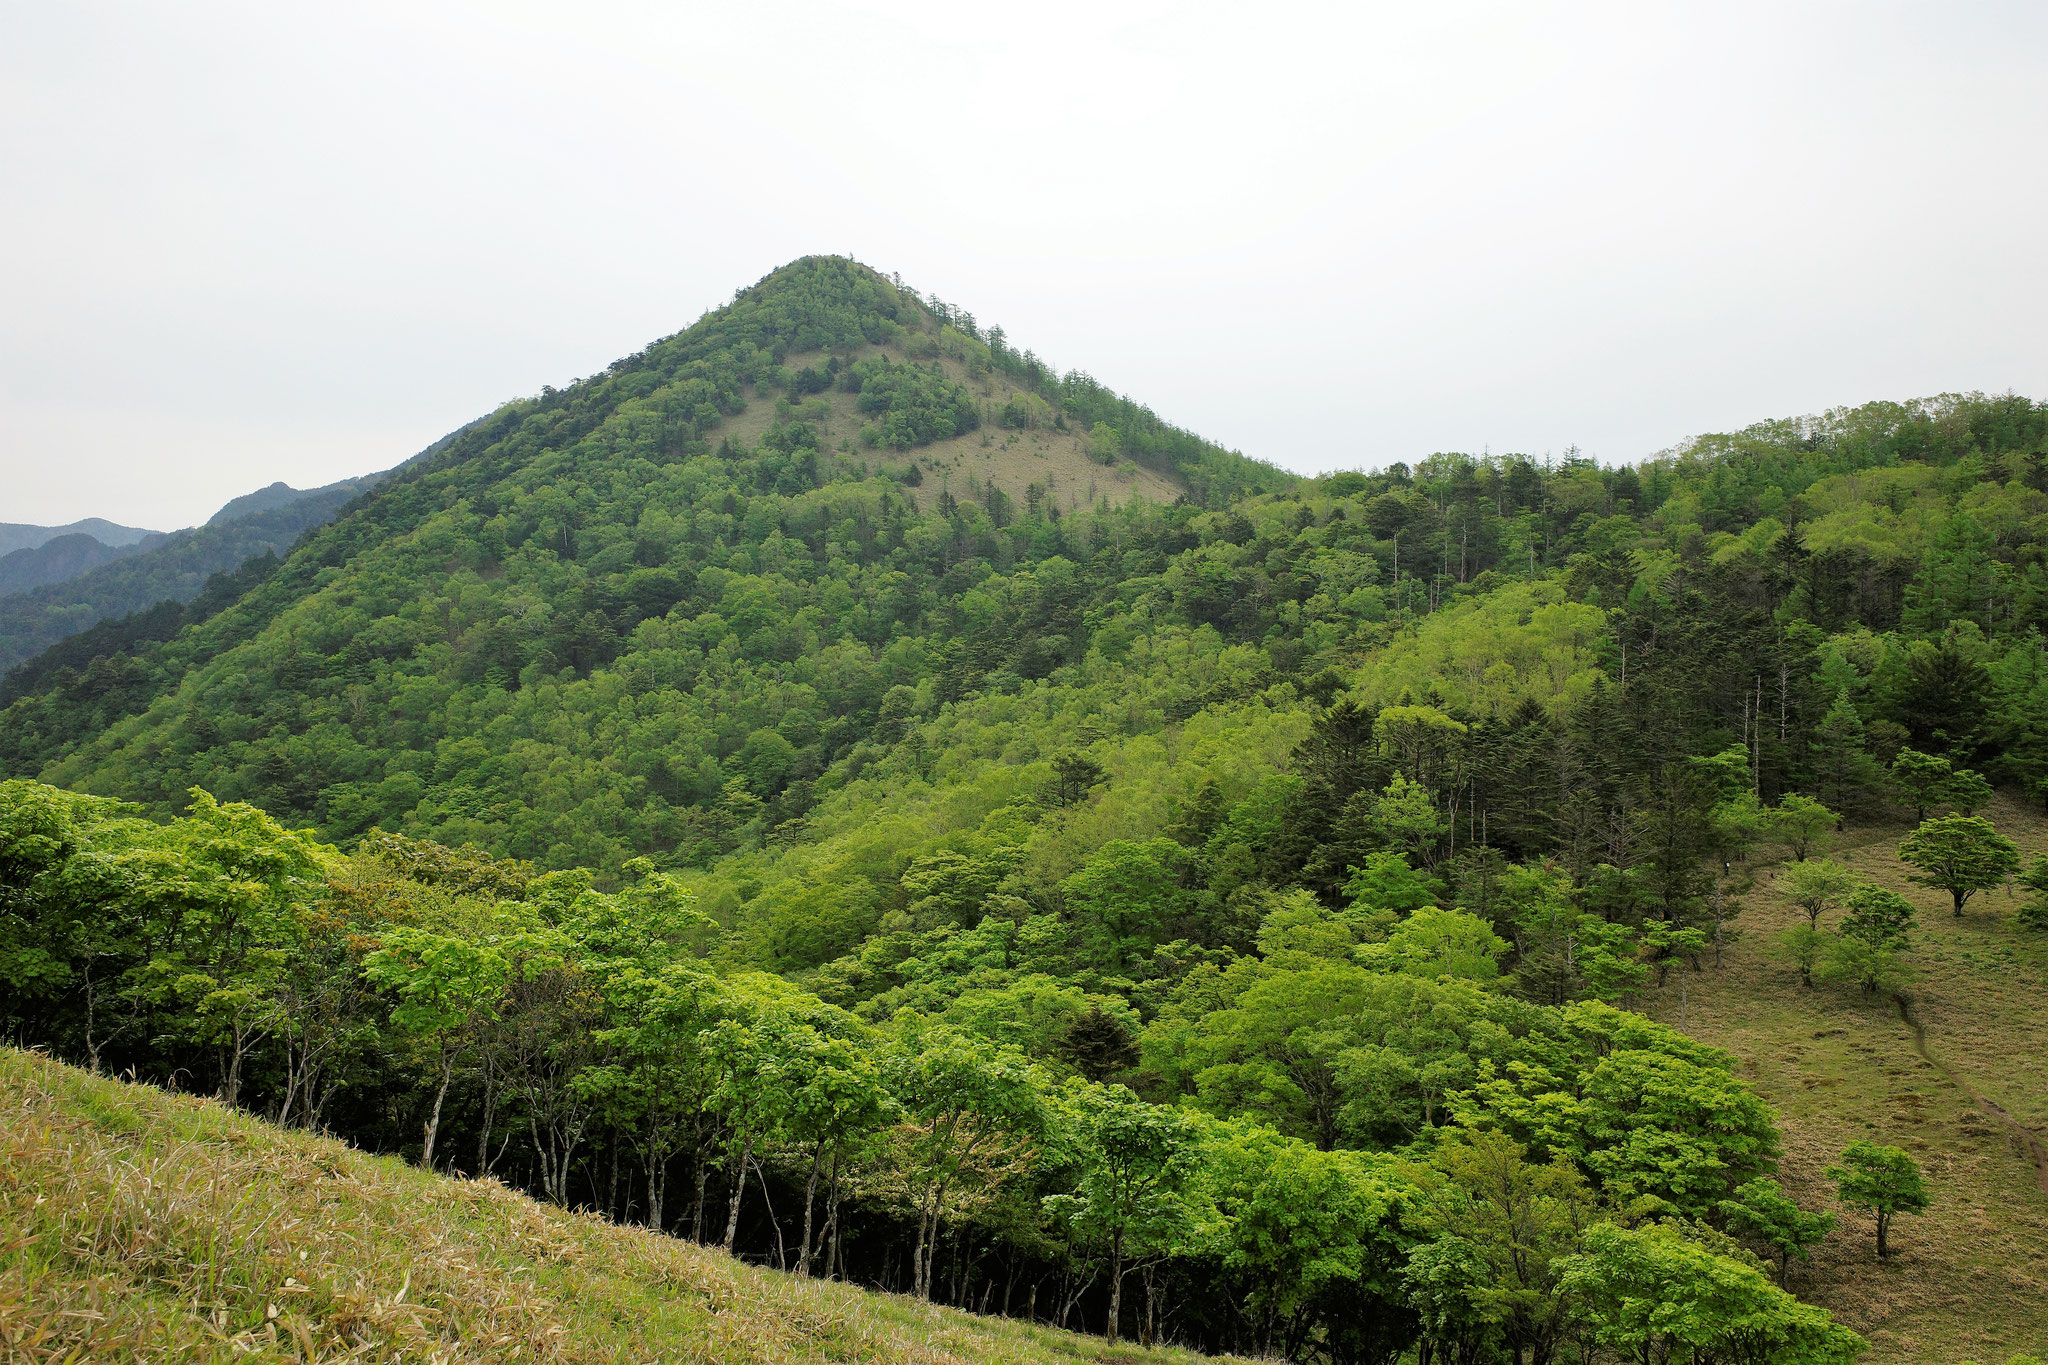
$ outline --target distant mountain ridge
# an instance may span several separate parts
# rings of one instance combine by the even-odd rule
[[[0,557],[24,549],[34,549],[60,536],[84,534],[107,546],[128,546],[162,533],[142,528],[124,526],[98,517],[90,517],[63,526],[48,526],[20,523],[0,523]]]
[[[192,602],[215,576],[233,571],[252,558],[282,555],[304,532],[327,522],[354,498],[388,476],[388,471],[341,480],[317,489],[296,490],[280,482],[232,500],[202,526],[170,533],[138,532],[136,540],[113,546],[85,532],[61,535],[0,558],[0,673],[5,673],[64,640],[100,624],[160,606]],[[155,613],[156,628],[175,630],[183,615]],[[95,518],[77,525],[98,525],[118,534],[131,530]]]
[[[106,543],[85,532],[72,532],[54,537],[39,545],[18,549],[0,556],[0,597],[72,579],[93,569],[139,553],[165,538],[159,533],[151,533],[129,544]]]

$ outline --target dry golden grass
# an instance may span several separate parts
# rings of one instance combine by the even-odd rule
[[[1925,1216],[1900,1218],[1893,1233],[1897,1253],[1880,1266],[1869,1219],[1837,1207],[1841,1222],[1792,1286],[1873,1341],[1865,1363],[2003,1361],[2016,1352],[2048,1352],[2048,1201],[2027,1142],[1977,1101],[1981,1095],[2039,1134],[2048,1119],[2048,939],[2017,928],[2010,917],[2018,902],[2001,890],[1980,894],[1957,921],[1945,895],[1912,885],[1895,852],[1906,826],[1852,829],[1831,856],[1911,898],[1919,911],[1908,994],[1926,1033],[1927,1058],[1890,997],[1866,998],[1850,987],[1800,988],[1794,971],[1771,952],[1779,936],[1804,917],[1777,893],[1774,868],[1761,869],[1722,970],[1685,975],[1684,1026],[1690,1034],[1733,1051],[1749,1081],[1778,1109],[1785,1141],[1784,1185],[1804,1205],[1837,1208],[1823,1171],[1850,1141],[1863,1137],[1908,1149],[1925,1167],[1936,1202]],[[2032,858],[2048,851],[2048,825],[2037,812],[2003,800],[1986,813]],[[1645,1010],[1673,1025],[1681,1022],[1680,976],[1645,1002]]]
[[[495,1183],[442,1178],[311,1135],[277,1129],[212,1102],[98,1078],[31,1054],[0,1049],[0,1362],[419,1361],[985,1362],[1190,1361],[1188,1353],[1103,1347],[1101,1341],[746,1267],[706,1248],[540,1205]]]
[[[871,466],[899,468],[915,460],[924,467],[924,483],[910,492],[929,508],[949,481],[956,496],[967,498],[970,479],[977,486],[993,480],[1021,511],[1029,484],[1040,483],[1063,512],[1092,506],[1100,499],[1118,507],[1138,495],[1161,504],[1173,502],[1184,490],[1176,480],[1136,465],[1104,466],[1089,457],[1085,432],[1040,429],[1020,432],[989,424],[976,431],[908,451],[864,448],[858,436],[865,419],[856,411],[856,396],[835,390],[799,401],[794,407],[811,411],[821,446],[836,450],[842,441],[850,443],[852,458],[866,459]],[[712,433],[712,443],[729,437],[742,447],[758,440],[775,420],[775,395],[748,391],[748,408]],[[943,369],[982,403],[999,408],[1021,390],[998,372],[976,379],[956,359],[941,357]],[[791,369],[824,364],[826,351],[788,355],[784,361]],[[906,357],[894,348],[864,348],[856,357],[882,352],[901,364]]]

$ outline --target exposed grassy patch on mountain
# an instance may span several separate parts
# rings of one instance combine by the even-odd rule
[[[1004,1363],[1192,1361],[1188,1352],[1115,1348],[1065,1333],[749,1268],[714,1250],[539,1204],[495,1182],[451,1180],[301,1132],[278,1129],[210,1101],[109,1081],[12,1049],[0,1051],[0,1347],[14,1360],[340,1361],[345,1360],[823,1362]]]
[[[233,571],[250,559],[284,553],[305,531],[328,520],[381,476],[345,480],[249,509],[225,521],[218,516],[204,526],[165,535],[102,564],[0,599],[0,674],[5,674],[59,642],[101,623],[151,612],[166,603],[184,604],[198,596],[212,576]],[[130,621],[120,634],[130,645],[155,637],[141,632],[163,629],[169,614],[160,612],[146,622]]]

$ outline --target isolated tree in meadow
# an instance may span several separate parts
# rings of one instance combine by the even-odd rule
[[[1908,944],[1909,933],[1915,922],[1915,912],[1911,902],[1897,893],[1874,883],[1863,883],[1852,890],[1843,900],[1848,913],[1839,927],[1842,936],[1861,939],[1881,948],[1903,950]]]
[[[393,992],[398,997],[389,1017],[393,1028],[423,1050],[436,1083],[435,1097],[425,1125],[420,1166],[431,1171],[443,1107],[457,1064],[475,1045],[477,1027],[495,1014],[511,975],[511,966],[495,947],[413,926],[396,926],[384,932],[379,947],[364,959],[364,973],[372,983]]]
[[[1803,862],[1829,838],[1841,817],[1820,801],[1795,793],[1787,793],[1765,815],[1765,826],[1768,836],[1784,844],[1798,862]]]
[[[1911,979],[1911,971],[1898,951],[1885,943],[1844,933],[1830,938],[1823,951],[1817,972],[1826,979],[1852,982],[1867,996],[1898,991]]]
[[[1956,769],[1941,789],[1941,799],[1963,816],[1973,815],[1990,801],[1994,791],[1989,782],[1979,774],[1969,769]]]
[[[1955,916],[1961,917],[1965,903],[1977,892],[1998,885],[2021,867],[2017,845],[1997,832],[1989,819],[1955,815],[1928,820],[1899,844],[1899,857],[1920,870],[1912,879],[1917,883],[1948,892],[1952,897]]]
[[[1791,1258],[1810,1259],[1810,1248],[1822,1240],[1833,1227],[1836,1219],[1829,1212],[1807,1213],[1785,1196],[1776,1180],[1759,1176],[1737,1187],[1730,1198],[1722,1199],[1717,1206],[1729,1233],[1740,1240],[1765,1247],[1779,1260],[1779,1284],[1785,1284]]]
[[[1839,1197],[1844,1204],[1871,1212],[1876,1219],[1876,1243],[1880,1259],[1889,1254],[1888,1233],[1892,1219],[1900,1213],[1921,1215],[1932,1201],[1920,1169],[1907,1151],[1858,1139],[1846,1148],[1839,1164],[1828,1167],[1825,1174],[1836,1183]]]
[[[2039,931],[2048,931],[2048,857],[2037,858],[2021,880],[2030,892],[2029,898],[2016,913],[2015,919],[2023,927]]]
[[[1780,889],[1807,917],[1809,926],[1817,928],[1822,914],[1831,906],[1838,904],[1859,885],[1859,879],[1846,867],[1830,859],[1815,859],[1797,863],[1785,870],[1780,879]]]
[[[1894,786],[1915,810],[1915,822],[1925,821],[1928,808],[1942,801],[1944,791],[1954,771],[1948,759],[1903,747],[1894,758],[1888,773]]]
[[[1801,924],[1788,930],[1779,938],[1778,953],[1798,969],[1802,986],[1812,988],[1814,970],[1827,951],[1835,936],[1812,926]]]

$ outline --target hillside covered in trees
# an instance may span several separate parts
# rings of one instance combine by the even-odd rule
[[[1631,466],[1447,454],[1377,472],[1297,479],[1184,433],[1083,375],[1058,373],[969,316],[846,261],[815,257],[777,272],[687,330],[572,386],[505,405],[180,622],[32,664],[0,710],[0,952],[16,1034],[91,1065],[199,1086],[276,1119],[714,1244],[779,1267],[1102,1332],[1313,1361],[1848,1360],[1863,1343],[1798,1294],[1810,1249],[1872,1217],[1871,1277],[1931,1195],[1919,1163],[1877,1131],[1832,1155],[1833,1208],[1786,1197],[1775,1116],[1727,1053],[1630,1007],[1725,960],[1765,866],[1805,921],[1771,940],[1794,984],[1885,1002],[1912,969],[1917,915],[1986,916],[1991,889],[2029,881],[2016,932],[2048,931],[2048,880],[1982,812],[2040,798],[2048,770],[2048,408],[2012,395],[1883,404],[1705,438]],[[1826,856],[1841,824],[1884,826],[1938,912]]]
[[[267,573],[303,532],[328,520],[383,476],[373,475],[300,491],[280,483],[230,501],[202,527],[125,538],[126,528],[112,528],[118,540],[104,543],[82,532],[64,535],[0,559],[0,694],[9,697],[35,685],[39,675],[12,677],[20,666],[62,642],[100,626],[98,637],[71,646],[80,662],[172,636],[192,615],[178,610],[201,595],[216,576],[243,574],[244,584]],[[268,564],[243,570],[250,560],[270,560]]]

